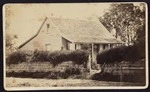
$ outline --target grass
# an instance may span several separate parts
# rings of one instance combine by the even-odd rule
[[[28,86],[33,87],[88,87],[86,88],[91,87],[101,87],[99,88],[104,87],[118,87],[127,86],[125,87],[138,86],[136,87],[140,86],[144,86],[145,85],[141,83],[137,83],[123,82],[117,82],[103,81],[89,80],[91,79],[86,80],[88,79],[59,79],[55,80],[47,79],[39,79],[25,78],[21,78],[7,77],[5,83],[6,81],[6,87],[30,87]]]

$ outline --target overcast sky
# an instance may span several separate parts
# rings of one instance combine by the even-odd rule
[[[46,16],[49,17],[58,17],[76,19],[87,19],[90,17],[91,17],[95,20],[96,20],[96,16],[102,16],[104,13],[108,8],[110,4],[106,3],[105,4],[103,3],[84,3],[80,4],[74,3],[67,4],[63,3],[64,4],[11,4],[5,5],[5,9],[7,7],[11,7],[10,9],[12,13],[11,17],[4,19],[9,21],[10,25],[8,29],[6,32],[13,35],[14,34],[15,34],[19,37],[18,38],[16,41],[16,42],[18,46],[21,42],[22,43],[28,39],[37,32],[41,24]],[[7,11],[6,13],[8,13]]]

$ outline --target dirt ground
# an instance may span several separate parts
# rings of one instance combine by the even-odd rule
[[[8,87],[94,87],[107,86],[111,86],[109,87],[114,86],[142,86],[143,84],[138,83],[122,82],[118,82],[102,81],[91,80],[75,79],[59,79],[55,80],[49,79],[39,79],[25,78],[21,78],[7,77],[5,83],[7,88]]]

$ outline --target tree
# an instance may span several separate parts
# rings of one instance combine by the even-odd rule
[[[11,36],[10,34],[6,34],[6,42],[5,40],[6,44],[5,42],[6,50],[8,50],[12,52],[15,47],[14,46],[15,42],[13,41],[18,38],[17,35],[15,35]]]
[[[131,3],[127,3],[125,4],[111,4],[110,8],[103,16],[99,18],[102,23],[110,32],[114,29],[116,30],[116,37],[119,37],[120,35],[121,40],[125,42],[129,45],[134,43],[136,41],[137,33],[138,30],[140,26],[145,24],[145,4],[141,3],[140,6],[135,6],[135,5]],[[142,9],[140,8],[141,6],[142,8]]]

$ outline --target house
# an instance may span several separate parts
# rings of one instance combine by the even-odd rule
[[[36,34],[28,40],[19,46],[18,49],[23,50],[47,50],[51,51],[60,50],[71,50],[82,49],[83,45],[86,46],[90,46],[90,48],[88,50],[92,53],[91,58],[93,62],[96,61],[96,54],[106,49],[108,49],[114,46],[122,43],[123,42],[119,40],[112,36],[112,34],[98,21],[80,20],[72,19],[54,18],[48,18],[46,17]]]

